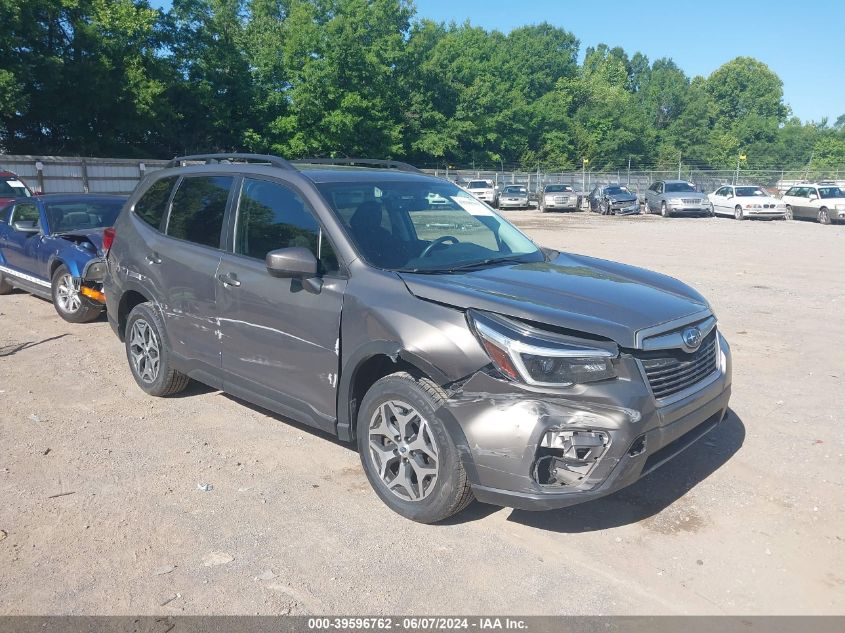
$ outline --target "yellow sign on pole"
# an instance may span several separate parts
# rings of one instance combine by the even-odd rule
[[[739,157],[739,158],[741,161],[745,161],[747,160],[747,156],[745,153],[741,153]]]
[[[585,165],[589,163],[591,161],[587,158],[584,158],[583,160],[583,164]]]

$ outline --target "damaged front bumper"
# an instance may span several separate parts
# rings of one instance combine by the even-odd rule
[[[477,500],[492,504],[531,510],[562,508],[606,495],[633,483],[685,449],[721,422],[727,410],[731,386],[731,364],[729,347],[724,342],[717,374],[701,382],[701,389],[680,400],[660,406],[642,378],[635,358],[622,354],[618,379],[551,392],[504,380],[491,373],[478,372],[454,390],[444,406],[443,416],[451,423],[453,438],[461,451]]]

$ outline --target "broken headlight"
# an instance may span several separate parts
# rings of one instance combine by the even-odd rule
[[[608,348],[590,347],[572,342],[570,338],[543,331],[497,316],[470,310],[467,316],[483,347],[499,371],[509,378],[537,386],[565,387],[615,378],[617,374],[613,361],[617,353]]]

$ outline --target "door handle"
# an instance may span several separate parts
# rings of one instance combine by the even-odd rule
[[[158,253],[151,253],[146,255],[145,260],[150,264],[161,264],[161,258],[156,254]]]
[[[222,273],[217,275],[218,280],[222,282],[226,286],[238,287],[242,284],[233,273],[223,274]]]

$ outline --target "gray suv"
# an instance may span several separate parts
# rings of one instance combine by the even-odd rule
[[[288,162],[275,156],[205,155],[176,159],[141,182],[106,237],[108,272],[105,286],[110,324],[124,342],[130,370],[140,388],[155,396],[175,395],[192,378],[356,444],[367,476],[377,495],[394,511],[419,522],[435,522],[458,512],[476,498],[484,502],[527,509],[555,509],[600,497],[637,481],[718,425],[727,411],[731,382],[730,351],[707,301],[699,293],[673,278],[622,264],[539,247],[490,208],[454,184],[401,163],[358,159]]]

